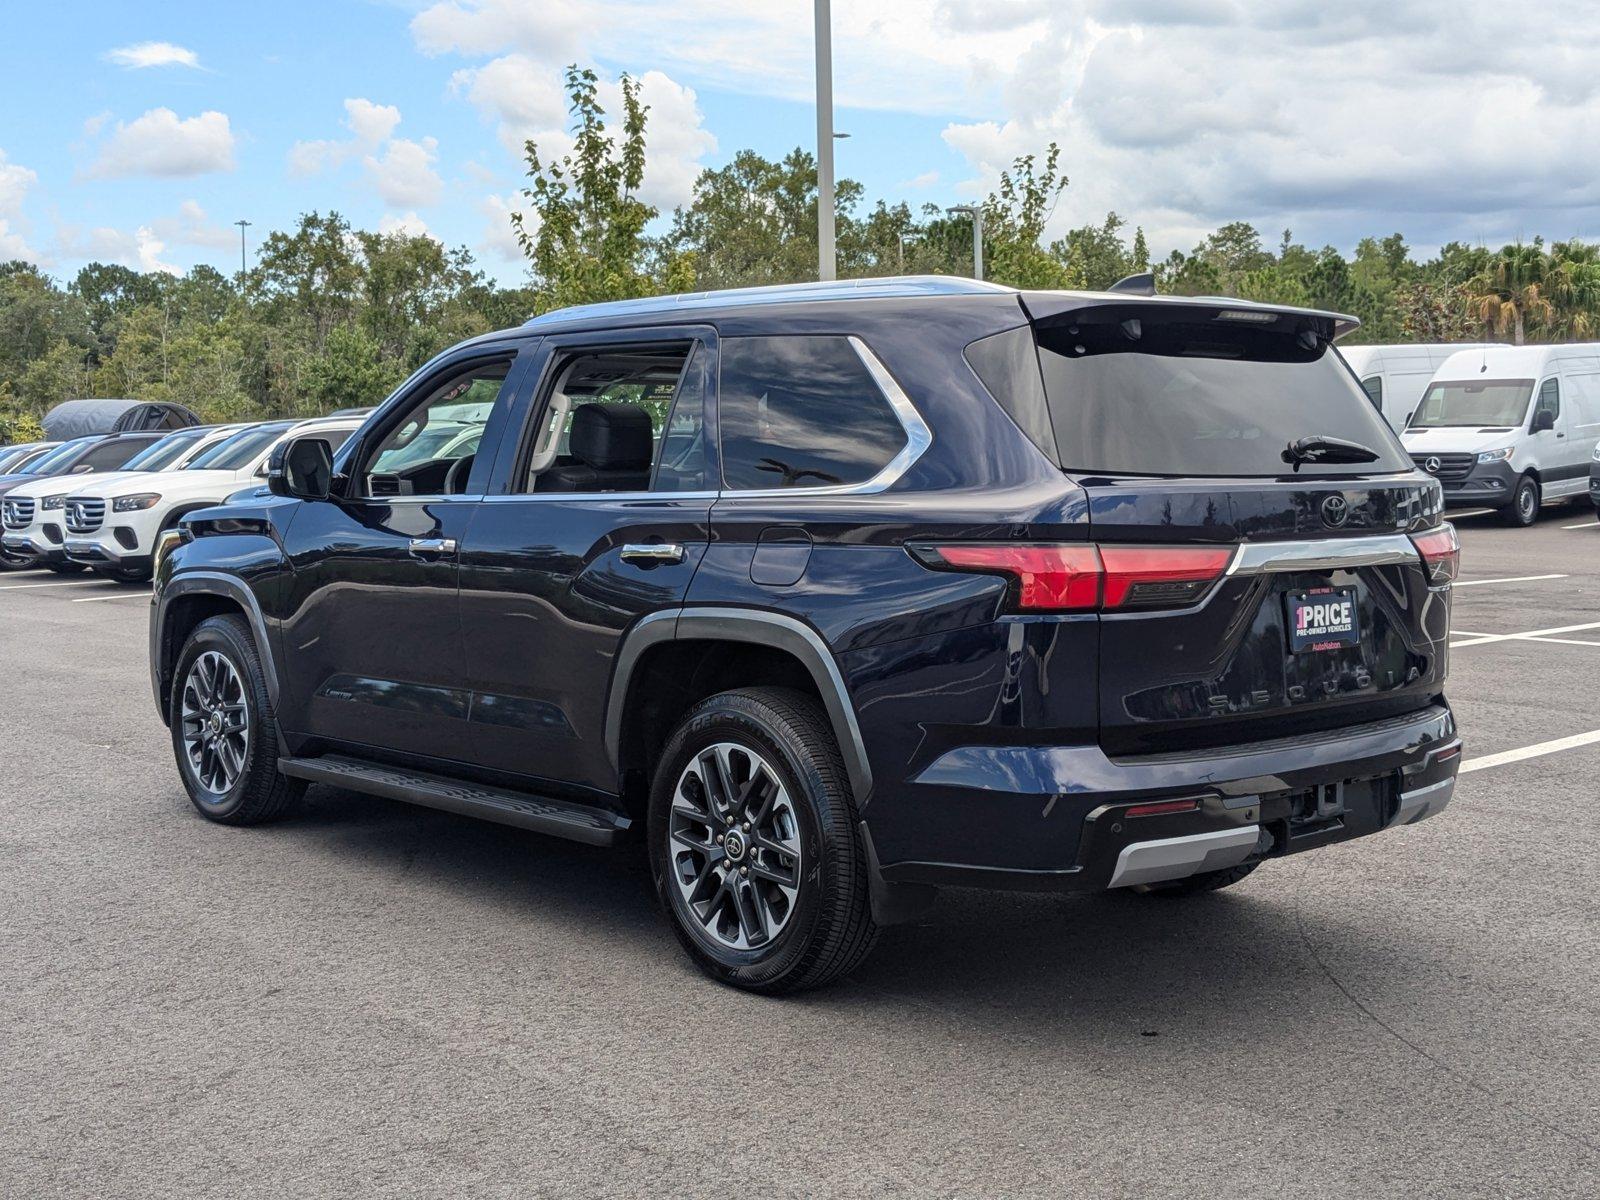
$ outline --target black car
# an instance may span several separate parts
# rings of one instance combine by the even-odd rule
[[[908,279],[669,297],[559,311],[455,347],[419,370],[339,451],[299,438],[274,454],[269,493],[190,515],[157,576],[150,642],[154,694],[195,807],[212,820],[243,825],[278,815],[309,782],[327,783],[602,845],[644,838],[661,902],[694,961],[717,979],[767,993],[820,984],[858,963],[882,926],[915,916],[944,885],[1084,892],[1123,887],[1179,896],[1230,885],[1274,858],[1414,822],[1448,802],[1462,747],[1444,693],[1451,588],[1459,553],[1437,482],[1416,469],[1329,347],[1352,318],[1231,300],[1015,290],[954,279]]]

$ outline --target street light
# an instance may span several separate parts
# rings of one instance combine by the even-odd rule
[[[899,274],[904,274],[905,266],[905,249],[908,244],[914,243],[918,240],[916,235],[901,232],[898,237]]]
[[[834,186],[830,0],[814,0],[818,192],[818,275],[820,282],[836,279]]]
[[[948,213],[957,213],[969,215],[973,223],[973,243],[974,279],[983,280],[982,240],[983,234],[983,211],[980,205],[959,205],[946,208]]]
[[[241,243],[241,261],[240,276],[242,281],[243,277],[246,272],[246,228],[253,224],[247,220],[241,219],[233,223],[240,227]]]

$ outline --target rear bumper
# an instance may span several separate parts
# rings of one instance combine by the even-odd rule
[[[1419,821],[1440,812],[1451,799],[1461,746],[1449,708],[1441,702],[1417,714],[1324,734],[1193,753],[1110,759],[1096,747],[973,747],[940,757],[916,781],[939,788],[964,778],[971,845],[990,847],[991,862],[927,861],[913,857],[881,862],[879,871],[887,884],[940,885],[1078,892],[1158,882],[1321,847]],[[1134,810],[1165,801],[1177,802],[1182,811],[1142,814]],[[997,847],[1014,847],[1013,862]]]

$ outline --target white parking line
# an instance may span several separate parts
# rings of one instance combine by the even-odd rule
[[[1568,578],[1566,574],[1544,574],[1526,576],[1468,580],[1456,580],[1453,586],[1459,587],[1501,583],[1553,580]]]
[[[1449,511],[1445,515],[1450,518],[1459,518],[1483,515],[1487,515],[1495,511],[1494,509],[1485,508],[1477,509],[1457,511]]]
[[[1560,527],[1565,530],[1581,529],[1586,528],[1600,528],[1600,520],[1596,520],[1573,524]]]
[[[1600,621],[1591,621],[1585,625],[1558,625],[1551,629],[1531,629],[1524,633],[1471,633],[1466,635],[1467,640],[1463,642],[1450,642],[1450,648],[1455,651],[1463,646],[1481,646],[1491,642],[1518,642],[1537,641],[1554,633],[1577,633],[1586,629],[1600,629]]]
[[[1468,760],[1462,763],[1459,773],[1464,774],[1592,744],[1600,743],[1600,730],[1552,740],[1517,749],[1502,752]]]
[[[73,599],[71,603],[82,603],[115,600],[138,599],[148,602],[150,598],[150,592],[129,591],[108,595],[104,595]]]
[[[0,591],[25,590],[43,588],[83,586],[87,584],[104,583],[97,579],[80,579],[24,584],[0,585]]]

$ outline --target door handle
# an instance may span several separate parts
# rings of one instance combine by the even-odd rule
[[[649,543],[647,544],[625,544],[619,554],[623,561],[649,565],[666,563],[675,564],[683,562],[685,557],[685,549],[681,544],[671,543]]]
[[[409,551],[412,556],[420,558],[435,558],[453,555],[457,549],[456,539],[444,538],[412,538],[409,543]]]

